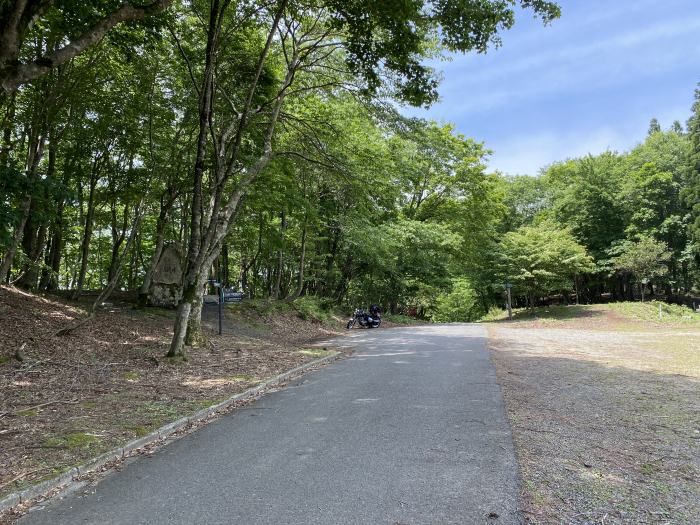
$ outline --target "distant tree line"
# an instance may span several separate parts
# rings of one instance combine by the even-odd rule
[[[593,302],[603,299],[632,300],[650,294],[678,301],[699,291],[700,277],[700,88],[686,127],[675,121],[669,130],[663,130],[656,119],[652,119],[646,140],[626,153],[611,152],[558,162],[542,170],[538,177],[518,176],[504,179],[508,211],[504,229],[524,237],[515,247],[511,245],[511,232],[505,235],[500,252],[508,260],[502,263],[501,275],[516,282],[518,295],[530,294],[532,280],[542,284],[537,294],[540,298],[552,293],[569,294],[577,291],[576,301]],[[592,264],[582,264],[574,271],[566,267],[583,259],[573,248],[549,257],[544,247],[550,249],[564,242],[546,231],[555,228],[584,249]],[[551,240],[542,243],[542,248],[529,248],[527,239],[537,232]],[[568,278],[563,282],[550,281],[548,271]],[[524,257],[523,252],[535,260],[523,259],[519,265],[517,257]],[[547,269],[547,260],[555,269]]]

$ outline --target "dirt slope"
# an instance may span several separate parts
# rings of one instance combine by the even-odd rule
[[[65,469],[141,435],[167,422],[219,401],[262,380],[322,355],[324,350],[303,348],[305,344],[332,334],[333,322],[325,324],[301,318],[298,312],[288,307],[264,313],[255,308],[228,310],[224,336],[211,335],[209,345],[203,349],[189,349],[187,362],[172,362],[164,357],[171,334],[172,312],[158,309],[139,310],[120,302],[99,312],[89,323],[67,336],[55,336],[56,331],[84,314],[79,305],[54,297],[39,297],[11,287],[0,287],[0,496],[53,476]],[[212,313],[207,311],[206,320],[213,321]],[[22,361],[15,357],[18,350]]]

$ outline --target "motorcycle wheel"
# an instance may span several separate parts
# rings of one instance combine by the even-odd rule
[[[346,329],[348,329],[348,330],[352,328],[354,324],[354,321],[348,321],[347,326],[346,324]]]
[[[377,323],[373,326],[376,328],[379,328],[381,323],[381,319],[379,319],[375,322]]]

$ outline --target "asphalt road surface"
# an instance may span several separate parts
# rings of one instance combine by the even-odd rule
[[[487,352],[485,328],[477,325],[444,325],[355,331],[341,342],[357,348],[353,356],[297,380],[289,385],[166,446],[149,457],[136,458],[92,487],[35,508],[20,521],[24,524],[175,524],[442,524],[519,523],[517,512],[518,476],[511,438],[495,374]]]

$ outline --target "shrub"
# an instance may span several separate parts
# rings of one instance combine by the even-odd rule
[[[481,312],[478,306],[477,297],[469,281],[465,279],[455,279],[452,284],[452,290],[448,293],[439,295],[434,308],[430,315],[432,320],[436,322],[462,322],[473,321],[479,318]]]
[[[300,317],[305,320],[313,320],[321,322],[324,322],[329,320],[332,314],[329,303],[319,298],[311,296],[304,296],[294,300],[293,305],[298,312]]]

